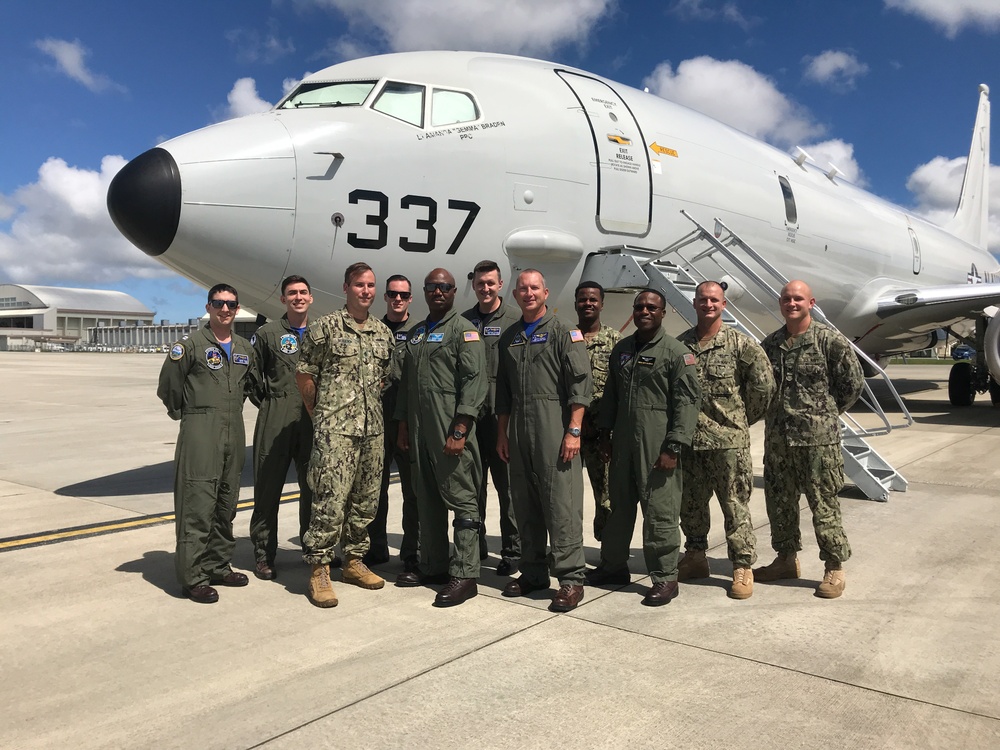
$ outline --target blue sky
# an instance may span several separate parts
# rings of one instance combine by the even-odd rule
[[[0,27],[0,86],[6,110],[0,120],[0,281],[116,289],[131,293],[164,318],[181,321],[203,312],[203,292],[135,250],[115,230],[104,207],[107,184],[125,161],[171,137],[232,117],[265,109],[305,74],[353,57],[413,49],[470,49],[524,54],[573,65],[702,110],[783,149],[801,145],[820,163],[830,161],[870,191],[940,221],[954,210],[974,119],[978,84],[987,82],[1000,97],[1000,0],[758,0],[272,0],[175,0],[171,3],[41,0],[7,2]],[[992,167],[991,248],[1000,253],[1000,167]]]

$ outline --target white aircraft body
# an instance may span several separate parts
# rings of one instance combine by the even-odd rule
[[[360,259],[372,265],[380,281],[398,272],[412,279],[416,293],[428,270],[443,265],[457,277],[466,307],[475,303],[468,276],[476,261],[491,257],[514,273],[529,266],[545,273],[552,307],[574,321],[573,290],[596,257],[605,273],[620,258],[645,263],[671,262],[696,278],[723,278],[748,318],[764,331],[774,330],[776,302],[753,293],[750,274],[766,272],[730,264],[703,234],[694,245],[660,256],[699,225],[729,231],[781,277],[808,281],[827,319],[872,357],[926,348],[938,330],[969,318],[978,319],[977,360],[959,366],[956,403],[988,389],[1000,401],[1000,316],[985,318],[983,310],[1000,302],[1000,266],[986,248],[989,156],[989,97],[982,85],[969,160],[955,219],[942,228],[851,185],[831,166],[816,165],[802,152],[792,156],[683,106],[576,69],[521,57],[465,52],[416,52],[357,59],[313,73],[271,111],[221,123],[168,141],[126,164],[109,188],[109,213],[124,235],[145,252],[204,287],[224,280],[239,289],[242,303],[268,316],[281,315],[279,280],[294,272],[310,279],[318,314],[341,307],[344,267]],[[619,292],[642,286],[620,274],[618,280],[594,279]],[[611,303],[607,320],[619,325],[628,319],[625,305]]]

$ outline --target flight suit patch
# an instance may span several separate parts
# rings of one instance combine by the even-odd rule
[[[243,365],[249,365],[249,356],[246,354],[241,354],[237,353],[233,355],[232,360],[234,364]]]
[[[251,346],[255,346],[257,339],[256,333],[254,333],[251,337],[250,342]]]
[[[395,331],[395,337],[396,341],[404,342],[408,340],[408,334],[404,331]]]
[[[220,370],[223,366],[223,358],[222,353],[218,348],[213,346],[205,349],[206,362],[209,368],[213,370]]]
[[[428,343],[442,343],[444,340],[444,332],[435,332],[427,335],[427,339]]]
[[[415,329],[409,339],[409,343],[414,345],[418,344],[422,342],[425,336],[426,330],[425,326],[422,325]]]
[[[178,361],[183,358],[184,354],[184,348],[182,344],[174,344],[171,349],[169,355],[170,359],[174,361]]]
[[[633,356],[631,353],[625,352],[620,353],[620,366],[623,367],[630,362]]]
[[[483,330],[484,336],[500,336],[502,331],[500,326],[486,326]]]
[[[511,342],[509,346],[517,346],[525,344],[525,340],[522,334],[518,333]]]
[[[474,331],[465,331],[464,334],[464,342],[470,342],[479,341],[480,339],[478,332]]]
[[[685,365],[696,365],[696,358],[694,354],[690,353],[685,353],[683,359]]]
[[[581,331],[577,329],[570,330],[570,337],[572,342],[584,342],[585,338]]]
[[[652,366],[655,364],[656,358],[651,356],[643,355],[638,356],[637,364],[640,366]]]
[[[544,332],[540,333],[535,333],[531,335],[530,343],[533,344],[539,343],[543,343],[547,342],[548,336],[548,332]]]
[[[296,336],[292,334],[286,334],[281,336],[279,344],[280,351],[286,354],[293,354],[297,352],[299,347],[298,340]]]

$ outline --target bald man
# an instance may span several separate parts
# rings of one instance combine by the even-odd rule
[[[860,364],[848,340],[836,330],[813,319],[811,313],[816,301],[807,283],[795,279],[782,287],[779,304],[786,325],[763,340],[762,346],[772,365],[777,389],[766,415],[764,471],[766,507],[771,527],[772,545],[778,556],[772,563],[753,571],[757,583],[798,578],[801,573],[797,553],[802,548],[799,521],[799,497],[805,493],[810,508],[821,559],[825,562],[825,576],[815,592],[818,597],[830,599],[841,596],[845,587],[843,565],[850,557],[851,549],[843,527],[838,495],[844,484],[839,416],[859,398],[864,382]]]

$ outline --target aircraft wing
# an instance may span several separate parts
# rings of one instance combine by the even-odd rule
[[[969,318],[991,306],[1000,305],[1000,283],[981,283],[977,284],[963,284],[899,290],[878,299],[876,303],[877,314],[887,325],[913,331],[945,326],[963,319]]]

